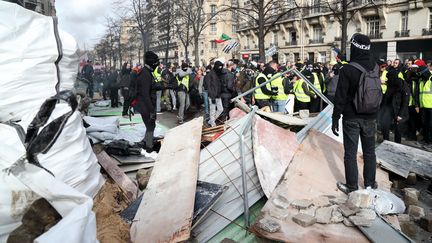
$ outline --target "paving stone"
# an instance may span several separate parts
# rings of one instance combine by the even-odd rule
[[[344,217],[348,217],[355,214],[361,210],[359,208],[354,206],[347,203],[343,204],[341,204],[338,209],[342,214]]]
[[[355,216],[350,216],[349,218],[352,222],[354,225],[359,226],[367,226],[367,227],[371,226],[374,220],[368,219],[362,216],[353,215]]]
[[[283,221],[284,220],[286,220],[290,215],[289,211],[287,209],[283,209],[275,207],[274,209],[268,212],[270,216]]]
[[[343,220],[343,224],[348,227],[354,227],[355,226],[348,218],[344,218]]]
[[[331,205],[328,197],[326,196],[321,196],[317,197],[313,199],[312,199],[314,206],[319,207],[327,207]]]
[[[365,218],[366,219],[370,220],[374,220],[377,216],[374,210],[370,209],[360,209],[360,210],[356,215],[356,216],[360,216]]]
[[[406,221],[408,222],[401,222],[400,224],[402,232],[411,238],[415,238],[417,234],[417,228],[418,228],[415,223],[411,221]]]
[[[275,206],[282,209],[286,209],[288,208],[290,204],[288,198],[287,200],[284,196],[280,195],[277,195],[272,201]]]
[[[398,217],[399,222],[406,222],[410,221],[410,216],[407,214],[400,214],[396,217]]]
[[[416,195],[417,199],[420,195],[420,193],[417,189],[413,188],[404,188],[403,191],[405,196],[407,194],[412,196],[415,197]]]
[[[347,197],[337,197],[333,199],[330,199],[330,203],[337,205],[343,204],[347,202]]]
[[[279,223],[271,219],[264,218],[259,220],[257,226],[261,229],[267,232],[272,233],[279,231],[281,227]]]
[[[423,208],[418,206],[410,205],[408,208],[408,214],[416,220],[418,220],[422,217],[425,216],[425,213]]]
[[[331,223],[339,223],[343,222],[344,218],[341,212],[338,210],[339,206],[335,205],[333,206],[332,207],[333,211],[332,212]]]
[[[410,206],[411,205],[416,205],[414,206],[418,205],[418,197],[412,194],[406,194],[403,196],[403,200],[406,207]]]
[[[295,215],[292,219],[294,222],[304,227],[307,227],[312,225],[316,223],[317,221],[315,217],[305,214],[300,213],[300,214]]]
[[[138,184],[140,190],[144,190],[146,187],[149,181],[152,171],[153,168],[148,168],[150,169],[141,169],[137,171],[136,177]]]
[[[411,185],[415,185],[417,182],[417,178],[415,173],[411,172],[408,175],[407,179],[406,180],[406,184]]]
[[[301,213],[309,215],[315,217],[315,214],[317,207],[313,206],[311,207],[310,207],[306,209],[301,209],[300,212]]]
[[[321,207],[323,208],[318,208],[315,213],[317,215],[315,215],[317,222],[317,223],[326,224],[330,223],[331,221],[332,214],[333,208],[329,207]]]
[[[313,202],[311,200],[305,199],[297,199],[299,200],[295,200],[291,203],[291,207],[292,206],[298,209],[305,209],[311,206],[312,206]]]
[[[360,208],[368,208],[371,206],[372,202],[372,196],[364,190],[359,190],[357,191],[352,192],[349,194],[348,203],[349,203]]]
[[[425,216],[424,216],[421,218],[419,223],[421,227],[425,230],[429,232],[432,232],[432,214],[429,215]]]

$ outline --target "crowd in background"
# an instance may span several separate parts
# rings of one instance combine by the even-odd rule
[[[260,108],[268,107],[269,111],[287,113],[287,103],[290,94],[294,95],[294,112],[307,109],[312,113],[320,112],[327,104],[317,95],[316,89],[333,102],[338,84],[339,71],[346,63],[339,55],[334,63],[313,63],[308,60],[279,64],[273,60],[266,64],[262,61],[245,63],[234,60],[227,61],[220,59],[211,60],[208,66],[194,67],[185,63],[179,64],[159,64],[152,73],[155,82],[161,87],[156,91],[156,112],[169,111],[177,113],[178,123],[183,123],[187,112],[193,114],[199,112],[203,113],[206,125],[214,126],[229,119],[229,112],[233,107],[231,99],[267,81],[276,75],[279,77],[251,93],[240,98],[247,104],[256,105]],[[399,59],[378,62],[382,84],[383,98],[378,119],[378,125],[385,140],[389,139],[390,130],[394,131],[395,141],[400,143],[402,136],[410,140],[417,140],[417,135],[421,132],[424,142],[431,143],[432,139],[432,130],[431,125],[432,119],[432,99],[430,87],[431,63],[427,64],[421,59],[409,59],[402,63]],[[132,65],[126,61],[119,72],[113,68],[94,71],[85,65],[82,71],[83,76],[90,81],[89,94],[92,98],[94,92],[99,92],[104,99],[110,98],[112,108],[120,105],[119,92],[123,98],[123,116],[127,116],[132,101],[130,91],[131,80],[136,79],[143,67],[139,64]],[[291,72],[283,73],[289,69],[297,69],[314,85],[315,91],[304,80]]]

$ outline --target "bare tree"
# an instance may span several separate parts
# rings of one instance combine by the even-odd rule
[[[275,24],[286,16],[287,16],[297,9],[296,1],[292,0],[276,0],[272,1],[268,0],[250,0],[248,5],[241,6],[238,4],[226,5],[227,8],[238,13],[243,16],[243,19],[246,24],[240,28],[246,28],[257,29],[259,54],[261,59],[265,60],[265,37],[272,29]]]
[[[208,27],[212,20],[216,20],[221,17],[219,16],[230,9],[222,5],[220,9],[210,13],[206,13],[204,10],[204,0],[177,0],[176,3],[177,14],[176,17],[182,19],[189,24],[192,31],[191,35],[193,42],[194,49],[195,55],[195,65],[199,65],[200,58],[199,49],[199,41],[200,37],[204,30]]]
[[[174,3],[175,14],[174,25],[177,36],[184,48],[185,52],[185,56],[186,62],[189,62],[188,48],[192,43],[192,39],[191,26],[192,24],[190,20],[185,14],[181,14],[178,10],[178,5],[179,5],[181,1]]]

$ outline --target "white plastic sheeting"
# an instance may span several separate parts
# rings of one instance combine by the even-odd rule
[[[78,112],[74,112],[68,120],[62,131],[54,144],[46,154],[39,154],[37,157],[42,166],[53,173],[56,180],[60,181],[75,189],[80,193],[92,197],[94,197],[104,183],[104,179],[100,173],[100,167],[88,141],[82,122],[81,118]],[[0,242],[15,228],[20,225],[20,221],[28,206],[39,197],[15,177],[4,172],[3,170],[12,166],[19,158],[25,154],[25,149],[14,127],[3,124],[0,124],[0,167],[0,212]],[[66,104],[58,104],[49,118],[48,123],[66,113],[72,109]],[[37,111],[33,111],[34,114],[26,116],[20,124],[25,130]],[[41,177],[36,181],[38,186],[44,185],[50,179]]]
[[[77,45],[73,38],[69,35],[59,30],[59,35],[63,38],[62,47],[63,56],[59,63],[60,83],[57,74],[57,68],[55,63],[59,56],[58,44],[56,40],[54,22],[53,18],[39,14],[8,2],[0,1],[0,71],[1,75],[0,84],[0,121],[19,120],[30,111],[38,109],[45,99],[56,94],[56,85],[59,84],[59,89],[67,89],[72,88],[78,68],[78,56],[76,55]]]

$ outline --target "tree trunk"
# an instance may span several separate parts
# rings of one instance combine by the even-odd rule
[[[167,14],[168,12],[167,21],[167,27],[166,25],[167,33],[167,40],[165,52],[165,65],[169,64],[168,63],[169,49],[171,33],[171,12],[170,5],[171,5],[169,1],[168,2],[168,7]]]
[[[265,30],[264,21],[264,3],[259,3],[261,4],[259,9],[258,10],[258,23],[258,41],[259,53],[260,59],[264,61],[265,63],[265,41],[264,28]]]
[[[347,0],[342,0],[342,17],[341,30],[342,34],[341,39],[341,47],[342,57],[343,55],[346,59],[347,36],[347,15],[348,13],[347,8],[348,8],[347,4]]]
[[[188,51],[188,45],[183,46],[185,47],[185,62],[188,63],[189,62]]]
[[[199,35],[195,35],[194,38],[194,42],[195,58],[195,66],[199,66],[200,61],[199,56],[200,58],[199,53]]]

